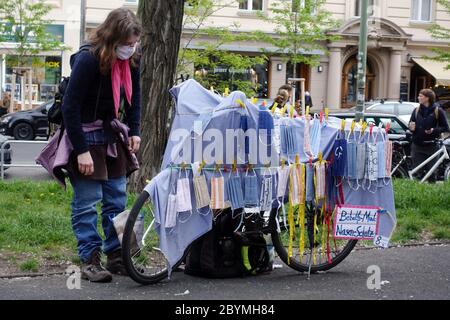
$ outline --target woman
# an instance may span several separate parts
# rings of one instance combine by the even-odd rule
[[[70,80],[63,99],[62,112],[67,135],[73,147],[67,169],[74,192],[72,204],[72,226],[78,242],[78,251],[82,264],[82,278],[95,282],[108,282],[112,280],[112,274],[126,274],[121,257],[121,248],[113,223],[113,218],[125,209],[126,201],[126,177],[135,169],[130,169],[131,155],[139,151],[140,109],[139,60],[136,50],[141,34],[141,26],[134,13],[130,9],[120,8],[111,12],[106,19],[94,32],[88,42],[89,50],[81,50],[71,58],[73,65]],[[102,225],[105,237],[103,241],[97,230],[97,214],[96,205],[102,201]],[[121,104],[130,130],[118,133],[123,125],[117,120]],[[101,263],[101,252],[107,255],[106,270]],[[128,142],[122,139],[129,133]]]
[[[450,131],[446,118],[445,112],[435,104],[435,93],[429,89],[422,89],[419,94],[418,99],[420,106],[414,110],[411,116],[409,127],[410,131],[413,132],[411,153],[414,165],[415,168],[422,163],[438,150],[435,141],[439,137],[441,133]],[[425,170],[429,171],[435,163],[435,159],[425,166]],[[429,178],[432,183],[435,179],[435,176],[434,175]]]

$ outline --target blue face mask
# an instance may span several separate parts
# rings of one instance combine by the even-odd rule
[[[353,180],[357,178],[357,145],[354,141],[349,141],[347,144],[347,175],[349,179]]]
[[[244,203],[246,208],[253,207],[257,207],[258,205],[259,200],[258,195],[258,180],[256,174],[254,175],[246,175],[244,178]]]
[[[320,150],[321,136],[321,131],[322,125],[317,117],[314,117],[313,124],[311,131],[310,139],[311,143],[311,148],[312,156],[316,158]]]
[[[272,177],[270,176],[264,176],[262,180],[261,193],[260,206],[260,210],[263,211],[267,211],[271,209],[272,203]]]
[[[306,201],[308,202],[312,202],[314,199],[314,167],[312,166],[308,163],[307,165],[306,163]]]
[[[378,178],[385,178],[386,176],[386,169],[385,150],[385,142],[383,141],[381,141],[377,143],[377,147],[378,167]]]
[[[334,158],[332,166],[333,174],[333,176],[338,177],[343,177],[345,174],[345,170],[347,162],[347,141],[344,139],[336,139],[334,143],[333,152]]]
[[[298,152],[298,145],[297,141],[294,127],[290,126],[287,126],[286,128],[287,148],[287,154],[290,155],[296,155]]]
[[[284,125],[280,125],[280,150],[282,155],[286,155],[287,153],[287,127]]]
[[[231,204],[231,206],[232,210],[236,210],[242,208],[244,208],[244,200],[242,188],[241,177],[238,175],[233,175],[229,178],[227,186],[228,198]]]

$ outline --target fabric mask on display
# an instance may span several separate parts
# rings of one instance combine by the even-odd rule
[[[356,167],[358,184],[363,185],[362,183],[365,177],[366,156],[366,143],[364,142],[358,142],[357,145],[357,156]]]
[[[220,170],[220,177],[213,176],[211,179],[211,205],[210,205],[212,209],[224,209],[225,207],[225,193],[224,178]]]
[[[172,228],[176,226],[177,216],[177,196],[174,194],[169,194],[167,204],[166,215],[165,224],[165,228]]]
[[[385,159],[386,163],[385,167],[386,171],[386,177],[390,178],[391,177],[392,165],[392,161],[393,145],[392,141],[386,140],[385,145]]]
[[[198,209],[206,207],[209,207],[211,202],[209,192],[207,187],[207,183],[205,175],[200,175],[198,176],[194,176],[193,181],[194,190],[195,194],[197,210]],[[206,214],[210,213],[208,211]]]
[[[287,143],[288,145],[287,138],[287,126],[284,124],[280,124],[280,151],[282,155],[287,155]]]
[[[260,210],[263,211],[270,211],[272,207],[272,176],[270,170],[269,172],[263,175],[262,178],[261,192],[260,203]]]
[[[256,173],[253,169],[253,175],[248,175],[248,169],[246,175],[244,178],[244,203],[245,207],[244,209],[246,213],[256,213],[260,211],[259,209],[258,186],[258,179]]]
[[[277,197],[283,197],[285,196],[289,178],[290,170],[289,166],[285,165],[287,166],[281,167],[280,166],[277,170],[278,177],[277,192]]]
[[[180,171],[180,175],[177,182],[177,194],[176,192],[177,200],[177,212],[190,212],[190,213],[189,217],[185,220],[179,222],[184,223],[191,217],[192,213],[192,209],[191,196],[190,187],[187,170],[185,170],[186,174],[186,178],[181,178],[181,169]]]
[[[311,144],[311,154],[313,158],[317,157],[320,150],[321,136],[322,124],[319,118],[316,113],[314,116],[313,123],[311,130],[311,134],[310,138]]]
[[[304,121],[305,121],[304,132],[304,153],[307,155],[308,159],[311,155],[311,143],[310,124],[309,115],[306,115]]]
[[[317,161],[314,165],[314,169],[315,175],[314,179],[315,185],[315,196],[316,200],[320,200],[325,198],[326,192],[326,162],[324,161]]]
[[[314,200],[314,166],[309,163],[307,163],[306,166],[306,201],[309,202],[313,202]]]
[[[345,170],[347,163],[347,140],[344,138],[339,138],[335,140],[333,149],[333,160],[332,167],[333,175],[337,178],[343,177],[345,174]]]
[[[377,149],[378,169],[378,178],[383,179],[386,177],[386,166],[385,145],[385,136],[383,132],[377,134],[378,137],[378,134],[381,134],[382,140],[377,142]],[[380,127],[378,132],[379,132],[383,129],[381,128]]]
[[[292,156],[297,154],[298,152],[298,145],[296,137],[295,128],[292,126],[287,126],[286,129],[287,149],[287,155],[288,155]]]
[[[372,132],[370,132],[368,142],[366,145],[366,168],[365,177],[368,182],[368,190],[370,191],[372,184],[377,181],[378,177],[378,164],[377,149],[377,145],[374,140],[376,140],[375,139]],[[370,141],[370,137],[372,137],[373,141],[371,143]]]
[[[237,173],[233,176],[230,172],[230,176],[227,185],[228,197],[231,204],[231,206],[232,210],[236,210],[239,209],[244,208],[244,199],[243,195],[241,178],[239,174]]]

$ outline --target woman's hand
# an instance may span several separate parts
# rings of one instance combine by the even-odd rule
[[[132,136],[130,137],[129,138],[129,150],[133,153],[137,153],[140,147],[140,144],[141,140],[139,136]]]
[[[94,167],[93,160],[89,152],[90,151],[77,155],[78,167],[78,169],[81,174],[88,176],[93,174],[94,172]]]

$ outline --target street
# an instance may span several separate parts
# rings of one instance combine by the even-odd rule
[[[281,269],[276,269],[268,275],[229,279],[207,279],[188,276],[181,272],[174,273],[171,280],[148,286],[140,286],[129,278],[116,276],[110,284],[98,284],[81,281],[81,289],[68,290],[66,283],[68,278],[62,275],[45,277],[10,279],[0,279],[0,299],[14,300],[19,299],[129,299],[208,300],[212,299],[225,300],[235,300],[258,299],[264,300],[355,299],[377,300],[382,299],[450,299],[450,245],[427,246],[398,247],[387,249],[356,250],[332,271],[313,275],[309,281],[306,275],[300,274],[284,265]],[[367,282],[369,275],[367,271],[369,266],[379,266],[381,273],[381,290],[368,289]]]
[[[12,164],[35,164],[34,160],[39,153],[45,146],[45,144],[37,143],[24,144],[22,143],[17,143],[11,142],[12,153]],[[44,168],[40,167],[10,167],[5,172],[5,180],[30,179],[35,181],[52,179],[51,177]],[[41,139],[36,139],[35,142],[46,142],[45,140]]]

